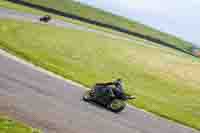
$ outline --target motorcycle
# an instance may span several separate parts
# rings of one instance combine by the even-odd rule
[[[47,15],[40,17],[40,21],[43,22],[47,23],[48,22],[51,20],[51,16]]]
[[[111,87],[113,88],[107,88],[106,91],[102,92],[99,91],[99,89],[100,87],[104,87],[105,86],[101,86],[96,85],[90,90],[85,92],[85,94],[83,96],[83,100],[89,102],[91,102],[101,105],[107,109],[111,110],[113,112],[117,113],[122,111],[126,106],[125,100],[126,101],[131,99],[135,99],[135,97],[127,94],[124,94],[120,96],[116,96],[112,90],[116,88]]]

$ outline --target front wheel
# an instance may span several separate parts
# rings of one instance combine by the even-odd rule
[[[84,101],[88,101],[92,100],[91,91],[89,91],[85,92],[85,94],[83,95],[83,99]]]
[[[111,100],[113,101],[109,104],[108,104],[107,108],[111,110],[112,111],[118,113],[116,112],[121,112],[125,107],[126,105],[124,101],[117,99],[113,99],[115,100]]]

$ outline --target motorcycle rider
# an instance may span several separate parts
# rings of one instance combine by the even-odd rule
[[[123,88],[122,81],[121,79],[118,79],[112,82],[102,83],[97,83],[96,86],[96,92],[97,94],[103,92],[111,93],[113,92],[116,97],[123,97],[124,92]],[[112,87],[109,86],[114,86],[114,88]]]

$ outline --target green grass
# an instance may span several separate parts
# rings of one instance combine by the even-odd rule
[[[200,61],[196,58],[168,48],[142,46],[131,42],[109,38],[92,33],[82,31],[52,27],[46,25],[10,20],[0,20],[0,48],[8,51],[33,63],[65,77],[90,87],[96,82],[109,81],[119,77],[124,79],[126,91],[131,94],[136,95],[137,100],[129,103],[138,107],[179,122],[197,129],[200,129],[200,98],[200,81],[199,77],[200,69]]]
[[[22,0],[28,2],[49,7],[62,11],[72,13],[77,15],[95,20],[117,26],[126,28],[132,31],[136,32],[153,37],[164,41],[174,45],[180,48],[189,52],[191,52],[191,43],[190,43],[172,35],[161,32],[152,28],[139,23],[135,21],[131,21],[123,17],[114,15],[110,13],[102,11],[102,10],[94,8],[88,6],[72,0]]]
[[[53,13],[49,13],[42,11],[38,10],[24,6],[20,5],[10,2],[3,0],[1,1],[0,2],[0,7],[6,8],[9,9],[15,10],[19,12],[30,13],[36,15],[41,15],[39,16],[47,15],[47,14],[53,17],[54,18],[62,20],[66,22],[72,23],[75,24],[89,28],[95,29],[101,31],[107,32],[108,33],[112,33],[112,34],[121,36],[132,39],[137,40],[143,41],[145,40],[136,37],[130,36],[130,35],[115,31],[114,31],[110,29],[105,28],[90,24],[68,18],[52,14]]]
[[[10,119],[6,117],[0,117],[0,133],[40,133],[42,132],[37,129],[31,128],[26,125],[20,123]]]
[[[18,12],[29,13],[36,15],[42,15],[40,16],[47,15],[47,14],[53,17],[54,18],[65,21],[66,22],[67,22],[78,25],[93,29],[100,31],[107,32],[105,33],[110,33],[114,35],[123,37],[138,41],[139,41],[144,44],[145,43],[151,44],[159,46],[161,46],[157,44],[143,39],[126,34],[109,29],[105,28],[90,24],[79,21],[64,17],[60,16],[45,12],[31,8],[24,6],[20,5],[10,2],[3,0],[4,1],[0,1],[0,7],[7,8],[5,9],[10,9],[14,10]]]

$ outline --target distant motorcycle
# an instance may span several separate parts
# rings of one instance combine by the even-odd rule
[[[40,17],[40,21],[43,22],[47,23],[48,22],[51,20],[51,16],[47,15]]]
[[[108,89],[106,90],[111,90],[111,91],[103,92],[96,91],[99,87],[100,86],[96,85],[90,90],[85,92],[84,97],[83,95],[83,100],[89,102],[93,102],[99,104],[108,109],[112,111],[113,112],[121,112],[126,106],[125,100],[126,101],[130,99],[134,99],[136,98],[127,94],[123,94],[123,95],[119,97],[115,96],[115,95],[112,91],[112,90],[113,88]],[[97,94],[97,93],[101,93],[102,94]]]

